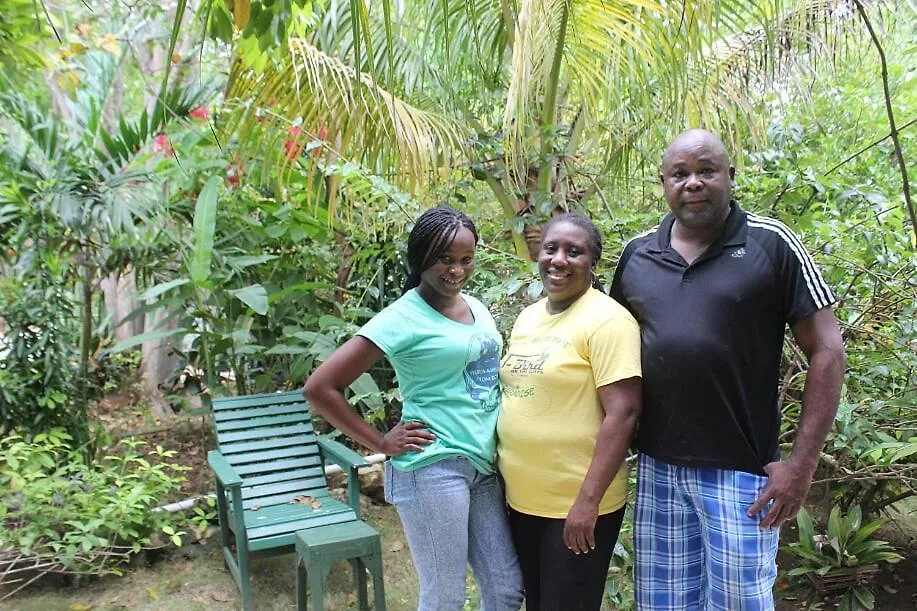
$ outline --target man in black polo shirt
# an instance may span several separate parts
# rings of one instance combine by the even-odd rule
[[[844,368],[843,344],[831,306],[836,299],[797,237],[781,222],[744,212],[731,197],[734,169],[720,140],[708,131],[690,130],[676,137],[664,154],[660,177],[671,211],[655,229],[629,242],[622,254],[611,289],[612,296],[628,308],[641,324],[644,406],[636,442],[640,451],[635,529],[637,604],[643,610],[722,609],[734,610],[772,609],[779,526],[796,514],[807,493],[821,449],[836,412]],[[777,385],[785,328],[788,323],[809,362],[800,421],[790,456],[781,460],[778,449],[779,420]]]

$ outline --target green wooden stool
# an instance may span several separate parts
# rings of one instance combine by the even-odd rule
[[[352,521],[330,525],[314,527],[296,532],[295,548],[296,556],[296,589],[297,609],[303,611],[307,609],[307,584],[315,611],[324,611],[324,582],[332,565],[340,560],[348,560],[353,570],[355,586],[358,594],[359,610],[369,610],[368,602],[366,569],[373,575],[375,611],[385,611],[381,545],[379,535],[372,527],[361,521]]]

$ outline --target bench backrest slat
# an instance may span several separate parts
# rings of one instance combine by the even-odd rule
[[[313,429],[309,409],[300,391],[213,399],[213,420],[219,450],[243,479],[242,495],[246,509],[256,505],[264,506],[295,502],[295,498],[302,495],[317,497],[327,496],[327,487],[317,438]]]

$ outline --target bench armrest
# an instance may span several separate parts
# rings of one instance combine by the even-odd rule
[[[319,435],[317,438],[321,449],[327,457],[339,466],[346,472],[357,468],[371,466],[364,458],[354,451],[340,443],[324,436]]]
[[[241,486],[242,480],[225,458],[218,450],[213,450],[208,453],[208,463],[218,480],[224,487],[229,488]]]

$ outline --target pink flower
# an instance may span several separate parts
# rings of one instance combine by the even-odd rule
[[[189,115],[190,117],[201,120],[207,120],[209,117],[209,112],[207,108],[202,106],[190,110]]]
[[[302,129],[300,126],[296,125],[289,128],[287,132],[292,139],[285,140],[284,147],[285,154],[288,159],[296,159],[300,154],[302,150],[303,146],[294,140],[300,136]]]
[[[153,139],[153,146],[152,144],[153,151],[158,153],[165,157],[170,157],[174,155],[174,151],[168,138],[164,133],[158,133]]]
[[[230,188],[237,187],[240,183],[243,168],[241,162],[237,160],[237,161],[229,164],[226,171],[226,181]]]
[[[285,154],[288,159],[296,159],[302,151],[302,146],[292,141],[288,140],[284,142],[284,146]]]

